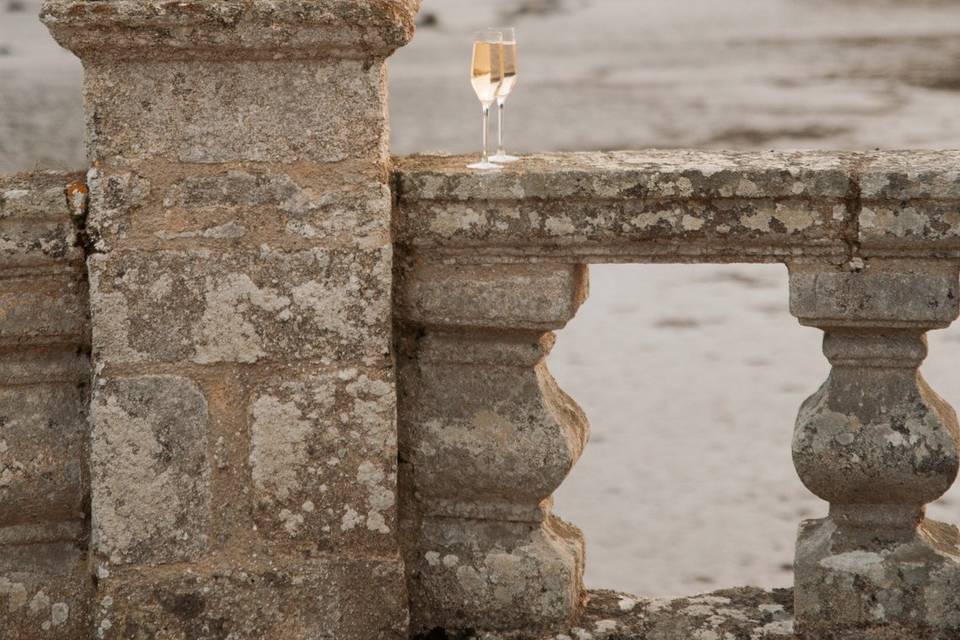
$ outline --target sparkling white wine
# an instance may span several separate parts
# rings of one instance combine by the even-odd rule
[[[502,42],[503,79],[497,93],[497,98],[504,99],[509,95],[517,81],[517,47],[515,41],[509,42]]]
[[[503,59],[502,54],[503,49],[500,42],[474,41],[471,81],[473,87],[479,100],[483,103],[489,105],[495,101],[504,77]]]

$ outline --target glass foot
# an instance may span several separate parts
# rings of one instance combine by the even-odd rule
[[[490,157],[490,161],[502,164],[511,163],[520,160],[520,158],[516,156],[511,155],[504,153],[499,153]]]
[[[478,163],[467,164],[467,168],[478,170],[489,170],[494,171],[503,169],[500,165],[489,162],[476,162]]]

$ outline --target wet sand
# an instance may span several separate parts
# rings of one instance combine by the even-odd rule
[[[508,141],[514,150],[566,150],[689,146],[738,149],[809,148],[960,148],[960,1],[811,0],[485,0],[425,0],[422,15],[433,14],[437,24],[425,28],[391,61],[391,111],[393,152],[475,150],[479,139],[479,109],[466,77],[471,30],[508,21],[520,29],[521,82],[508,107]],[[594,431],[586,453],[557,495],[557,511],[585,530],[588,542],[588,583],[651,595],[689,593],[742,584],[789,585],[795,527],[800,519],[825,513],[826,505],[805,491],[789,460],[791,432],[798,406],[827,376],[818,331],[800,327],[787,311],[786,270],[781,266],[642,266],[593,266],[591,299],[561,336],[549,364],[561,384],[586,409]],[[39,2],[29,0],[27,13],[5,13],[0,3],[0,67],[0,173],[33,166],[83,167],[80,64],[52,42],[33,17]],[[956,406],[960,406],[960,323],[953,329],[931,334],[931,355],[923,370],[932,386]],[[960,521],[959,488],[932,510],[938,518]]]

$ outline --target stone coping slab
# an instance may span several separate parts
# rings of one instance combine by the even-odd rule
[[[599,590],[589,592],[585,611],[576,624],[559,632],[540,634],[520,633],[462,632],[451,634],[438,630],[419,636],[418,640],[770,640],[794,638],[793,623],[793,592],[787,589],[766,590],[748,587],[719,591],[713,594],[672,600],[646,599],[615,592]]]
[[[824,258],[838,262],[873,256],[960,258],[960,152],[721,152],[686,150],[629,151],[533,154],[495,173],[467,170],[468,156],[419,155],[396,159],[394,184],[398,203],[395,234],[400,243],[415,251],[429,250],[429,255],[481,261],[572,260],[587,262],[774,262],[805,258]]]
[[[389,56],[395,49],[407,43],[413,35],[415,18],[421,0],[44,0],[40,16],[59,43],[86,59],[144,58],[151,60],[200,58],[207,60],[223,57],[241,59],[278,59],[326,57],[364,58]]]

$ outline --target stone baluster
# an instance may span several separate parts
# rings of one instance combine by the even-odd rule
[[[400,312],[409,324],[401,370],[400,435],[404,484],[407,570],[414,631],[477,629],[543,629],[569,622],[582,602],[583,541],[580,531],[551,514],[551,497],[578,457],[587,439],[587,421],[577,405],[558,388],[543,362],[553,343],[551,330],[563,327],[586,297],[586,267],[541,265],[479,266],[421,265],[407,274],[402,286]]]
[[[954,410],[932,391],[917,371],[926,354],[925,331],[948,326],[958,315],[958,276],[956,264],[872,260],[862,272],[847,272],[820,265],[791,265],[791,310],[802,324],[824,329],[824,352],[833,367],[828,380],[800,409],[793,444],[794,465],[807,488],[831,504],[828,518],[803,522],[800,529],[795,566],[797,627],[803,638],[909,639],[960,638],[960,548],[957,528],[925,518],[925,505],[940,497],[952,484],[958,471],[958,428]]]
[[[97,591],[94,637],[125,640],[177,638],[395,640],[407,637],[408,608],[397,530],[396,399],[392,356],[392,252],[385,58],[411,38],[419,0],[201,0],[46,0],[41,16],[59,42],[84,60],[90,196],[87,224],[94,379],[91,412],[92,535]]]
[[[0,179],[0,234],[4,244],[0,257],[0,638],[12,640],[47,638],[86,640],[89,629],[92,586],[87,568],[89,480],[86,461],[89,328],[86,321],[87,288],[83,272],[83,252],[78,246],[72,216],[82,214],[86,189],[75,174],[37,173]]]

